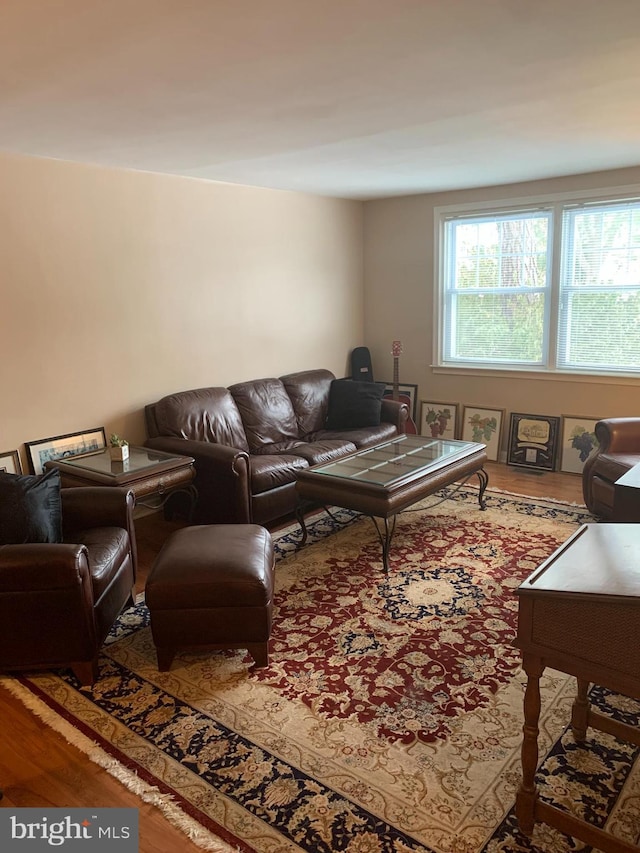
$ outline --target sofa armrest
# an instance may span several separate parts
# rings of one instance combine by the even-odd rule
[[[640,453],[640,418],[634,417],[612,418],[600,420],[596,425],[595,431],[599,444],[598,452],[607,453]]]
[[[88,562],[88,553],[85,545],[60,543],[25,544],[7,545],[0,547],[0,593],[18,591],[22,594],[32,591],[72,589],[86,585],[91,595],[91,581]]]
[[[198,459],[207,459],[213,465],[217,464],[221,467],[227,467],[237,475],[241,476],[243,468],[248,464],[248,455],[244,450],[213,442],[201,441],[165,436],[146,439],[145,446],[166,452],[193,457],[197,468]]]
[[[399,433],[405,433],[405,425],[409,417],[409,410],[407,404],[403,402],[393,400],[389,398],[383,398],[381,408],[381,421],[391,423],[396,427]]]
[[[251,523],[250,457],[246,451],[223,444],[164,436],[149,439],[145,442],[146,446],[167,452],[191,456],[194,460],[194,466],[196,474],[194,482],[198,495],[194,518],[195,523],[204,524],[224,521],[244,523]]]

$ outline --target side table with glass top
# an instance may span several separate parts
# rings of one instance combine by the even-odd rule
[[[189,502],[188,519],[192,517],[198,493],[193,483],[195,473],[193,457],[168,453],[143,447],[130,446],[128,459],[121,461],[112,459],[108,448],[95,453],[49,461],[43,465],[45,469],[59,469],[62,487],[91,486],[118,486],[130,488],[135,493],[136,505],[156,509],[162,508],[170,497],[178,493],[185,493]]]

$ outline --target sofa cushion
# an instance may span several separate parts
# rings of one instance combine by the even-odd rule
[[[185,391],[166,396],[155,405],[155,416],[159,435],[184,438],[189,440],[214,442],[247,451],[248,445],[240,414],[228,389],[219,386]]]
[[[251,490],[252,494],[258,494],[286,485],[295,481],[298,471],[308,469],[309,465],[307,461],[301,457],[282,453],[284,454],[258,455],[252,455],[250,464]]]
[[[60,488],[60,471],[52,470],[42,475],[18,475],[0,472],[0,544],[51,543],[58,543],[62,541],[62,514]]]
[[[336,379],[331,383],[326,424],[326,428],[330,430],[338,430],[376,426],[380,425],[382,399],[385,389],[385,385],[380,383],[342,379]]]
[[[349,440],[332,438],[327,438],[313,442],[306,442],[298,444],[290,453],[301,456],[311,465],[324,464],[343,457],[348,454],[356,451],[356,445]]]
[[[250,453],[259,452],[265,445],[276,444],[280,442],[299,439],[297,422],[291,401],[282,382],[274,377],[234,384],[228,388],[241,415]]]
[[[382,442],[396,437],[398,434],[396,427],[391,423],[385,422],[381,422],[379,426],[345,430],[322,430],[312,436],[314,441],[323,442],[328,440],[333,441],[347,441],[353,443],[358,450],[371,447]]]
[[[301,438],[306,438],[309,434],[324,428],[327,415],[331,384],[335,377],[329,370],[321,369],[314,369],[290,374],[280,377],[290,399],[297,419],[299,434]]]

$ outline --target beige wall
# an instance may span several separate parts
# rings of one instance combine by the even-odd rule
[[[365,340],[371,351],[375,378],[386,379],[393,376],[393,361],[390,354],[392,340],[400,339],[404,346],[399,365],[400,381],[419,384],[419,399],[501,408],[508,414],[513,411],[538,414],[604,417],[609,416],[640,415],[640,380],[630,380],[566,378],[551,381],[539,374],[508,377],[459,371],[455,374],[433,371],[434,208],[445,205],[494,200],[640,184],[640,168],[481,189],[380,200],[365,203],[364,248],[366,293],[365,304]],[[505,433],[502,447],[506,449],[507,437]]]
[[[118,431],[135,443],[144,440],[143,405],[171,391],[233,382],[322,366],[344,376],[352,346],[363,339],[362,208],[361,203],[144,173],[97,168],[43,159],[0,155],[0,272],[2,284],[0,401],[0,453],[20,447],[23,442],[104,425],[107,432]]]

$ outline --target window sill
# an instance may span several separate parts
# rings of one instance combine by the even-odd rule
[[[582,373],[570,371],[529,370],[481,367],[473,367],[469,365],[456,367],[432,365],[431,367],[434,374],[450,375],[461,375],[492,378],[545,381],[551,381],[594,384],[632,386],[640,386],[640,376],[609,373]]]

